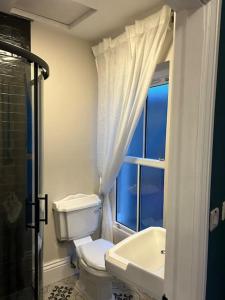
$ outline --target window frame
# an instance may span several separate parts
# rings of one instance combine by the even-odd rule
[[[114,202],[113,213],[113,222],[117,229],[121,229],[127,234],[129,235],[140,231],[140,178],[141,166],[144,166],[156,168],[164,170],[164,197],[163,220],[163,227],[165,227],[166,222],[165,218],[166,200],[166,187],[168,179],[168,174],[167,170],[168,160],[169,137],[170,111],[170,89],[169,87],[168,96],[167,121],[166,131],[165,152],[165,160],[159,160],[129,156],[125,156],[123,163],[128,163],[132,164],[137,165],[137,212],[136,219],[137,217],[136,226],[136,231],[133,230],[121,223],[117,221],[117,184],[115,181],[114,191],[115,191],[114,195],[114,199],[113,204]],[[149,88],[166,84],[169,84],[170,63],[171,62],[167,61],[157,65],[156,71],[155,71],[152,82],[149,87]],[[145,121],[143,131],[143,154],[145,151],[145,142],[146,134],[145,136],[146,128],[146,122],[147,120],[146,115],[147,97],[146,102],[144,109],[144,119]]]

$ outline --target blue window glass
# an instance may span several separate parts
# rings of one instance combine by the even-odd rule
[[[117,221],[122,224],[133,230],[136,230],[136,226],[137,220],[136,216],[137,214],[137,165],[132,164],[124,163],[122,167],[119,175],[117,181]]]
[[[144,112],[143,112],[140,118],[134,134],[129,147],[128,149],[127,156],[139,157],[143,157],[143,135],[144,117]]]
[[[140,189],[140,230],[144,229],[151,226],[156,226],[163,227],[163,213],[164,191],[164,170],[156,168],[141,166]]]
[[[145,146],[146,158],[159,160],[160,158],[161,160],[165,159],[165,153],[166,131],[167,117],[168,95],[168,83],[163,85],[156,86],[150,88],[148,94],[147,102],[146,131],[146,144]]]
[[[164,186],[164,170],[155,167],[143,166],[142,163],[138,166],[134,163],[124,163],[117,179],[117,200],[116,221],[135,231],[142,230],[151,226],[156,226],[163,227]],[[159,160],[165,160],[166,131],[167,121],[168,97],[168,83],[149,88],[148,95],[146,102],[146,106],[141,116],[127,152],[127,156],[136,157]],[[139,194],[137,194],[137,186],[139,183]],[[139,219],[136,217],[139,213]],[[137,171],[140,167],[140,172]]]

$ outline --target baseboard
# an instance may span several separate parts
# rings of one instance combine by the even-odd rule
[[[46,286],[53,283],[61,280],[71,276],[74,274],[75,274],[75,269],[71,266],[71,262],[70,257],[66,257],[64,258],[55,260],[45,263],[44,262],[43,271],[43,282],[44,286]]]

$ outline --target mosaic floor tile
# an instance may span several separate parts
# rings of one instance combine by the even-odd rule
[[[77,280],[77,276],[73,276],[65,279],[61,281],[50,285],[44,288],[44,300],[87,300],[83,294],[81,294],[81,292],[77,290],[75,285]],[[112,296],[112,300],[155,300],[147,296],[145,296],[139,293],[139,292],[132,289],[122,282],[114,279],[113,283]]]

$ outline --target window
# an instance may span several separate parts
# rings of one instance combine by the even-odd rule
[[[134,231],[139,231],[151,226],[163,226],[164,189],[164,185],[165,169],[166,165],[165,160],[166,140],[167,120],[168,96],[168,90],[169,86],[168,82],[169,64],[165,63],[158,66],[152,86],[149,89],[144,109],[131,142],[123,165],[117,178],[116,222]]]

